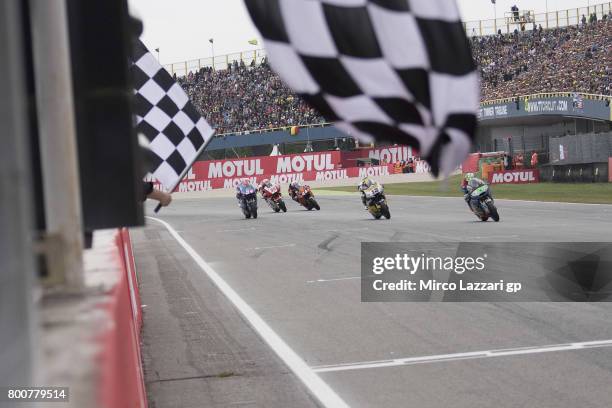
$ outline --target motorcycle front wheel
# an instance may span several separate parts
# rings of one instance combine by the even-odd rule
[[[391,217],[390,211],[387,204],[385,203],[380,205],[382,214],[386,219],[390,219]]]
[[[313,198],[310,199],[311,205],[312,207],[310,208],[314,207],[318,212],[320,209],[320,207],[316,200]]]
[[[499,222],[500,218],[498,211],[495,205],[491,203],[488,204],[488,205],[491,217],[495,222]]]
[[[287,208],[285,202],[282,200],[280,200],[279,205],[280,209],[284,212],[287,212]]]

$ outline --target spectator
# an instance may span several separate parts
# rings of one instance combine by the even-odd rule
[[[519,21],[520,17],[519,16],[519,9],[516,4],[511,7],[511,12],[512,12],[514,17],[514,21]]]
[[[536,168],[538,164],[538,155],[536,151],[533,151],[532,155],[531,156],[530,165],[531,163],[531,168]]]

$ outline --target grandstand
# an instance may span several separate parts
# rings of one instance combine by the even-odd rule
[[[556,15],[578,15],[582,12],[592,16],[584,25],[579,19],[555,19],[556,24],[544,24],[552,28],[546,29],[540,24],[538,15],[531,19],[529,28],[519,25],[511,31],[509,23],[505,32],[495,35],[478,35],[471,38],[473,54],[479,68],[481,79],[481,99],[484,104],[494,100],[531,94],[557,92],[578,92],[605,97],[611,95],[612,29],[610,2],[590,8],[550,13]],[[254,132],[293,126],[324,124],[324,119],[291,92],[269,68],[263,51],[252,51],[242,53],[216,57],[214,67],[206,64],[207,60],[200,60],[165,66],[176,76],[199,110],[217,129],[217,134]]]

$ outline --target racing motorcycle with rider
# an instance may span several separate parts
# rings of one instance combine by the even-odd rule
[[[247,179],[243,179],[236,187],[236,198],[238,199],[239,205],[246,219],[252,218],[256,219],[258,214],[257,213],[257,196],[256,194],[257,190],[255,186]]]
[[[490,217],[497,223],[500,219],[499,214],[494,202],[491,190],[488,184],[484,181],[478,178],[472,173],[466,173],[461,184],[461,189],[464,194],[464,198],[471,211],[482,221],[487,221]]]
[[[273,210],[273,211],[277,213],[280,211],[286,212],[287,210],[286,204],[282,198],[280,184],[272,184],[269,179],[264,179],[257,188],[263,198]]]
[[[368,177],[364,177],[361,181],[357,188],[361,195],[362,202],[365,207],[365,210],[369,211],[374,218],[379,219],[383,216],[389,220],[391,216],[386,197],[384,194],[384,186],[376,181]]]
[[[299,181],[295,181],[289,184],[288,192],[289,196],[295,201],[306,208],[309,211],[313,209],[320,210],[320,207],[317,201],[315,200],[314,195],[309,185],[300,185]]]

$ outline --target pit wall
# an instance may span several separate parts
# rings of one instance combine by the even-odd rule
[[[415,165],[410,168],[414,173],[423,174],[429,173],[429,165],[424,161],[419,160],[412,148],[407,146],[393,146],[391,147],[365,149],[351,152],[337,151],[314,152],[290,155],[250,157],[246,158],[196,162],[182,181],[174,191],[179,193],[196,192],[218,189],[234,188],[242,179],[247,178],[254,183],[258,183],[265,179],[269,179],[274,183],[286,184],[294,181],[307,182],[331,182],[368,176],[378,178],[406,172],[401,163],[412,159]],[[379,159],[379,165],[368,165],[359,167],[359,159]]]
[[[140,298],[131,241],[128,230],[124,228],[117,232],[115,237],[116,267],[120,276],[118,281],[111,291],[112,295],[104,307],[107,314],[109,323],[100,338],[101,347],[100,360],[100,373],[97,387],[99,406],[106,408],[147,408],[147,403],[140,350],[142,318]]]

